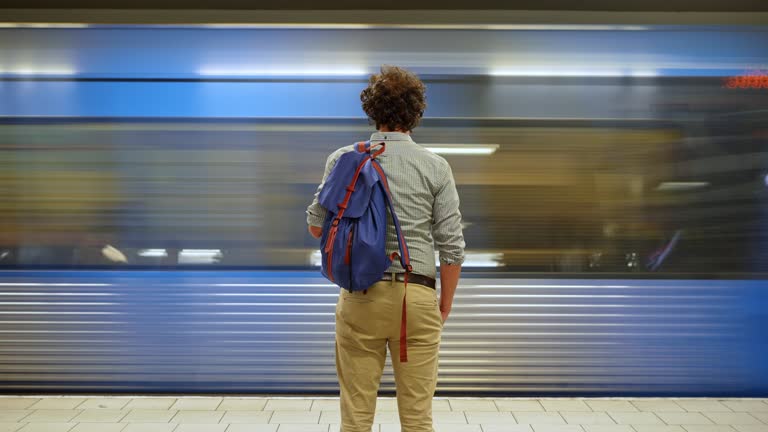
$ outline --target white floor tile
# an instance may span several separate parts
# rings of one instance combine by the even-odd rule
[[[179,398],[171,408],[173,410],[216,410],[218,406],[223,402],[223,398]]]
[[[276,424],[292,424],[296,423],[307,424],[319,424],[320,412],[302,411],[274,411],[269,423]]]
[[[579,425],[575,425],[567,424],[563,425],[555,424],[532,424],[533,432],[584,432],[584,429]]]
[[[128,423],[125,429],[121,432],[171,432],[178,426],[177,424],[163,423]]]
[[[270,411],[242,411],[236,410],[234,411],[227,411],[224,416],[220,421],[221,423],[234,424],[264,424],[268,423],[273,413]]]
[[[473,411],[466,411],[464,414],[466,418],[466,422],[470,424],[516,424],[516,418],[509,412],[485,412],[481,411],[477,412]],[[434,418],[439,421],[443,414],[438,414]]]
[[[519,424],[565,424],[565,421],[559,413],[555,412],[513,412],[513,414]]]
[[[450,404],[449,400],[445,399],[441,399],[443,400],[433,400],[432,407],[433,413],[450,411],[452,410]]]
[[[610,412],[607,414],[619,424],[638,425],[661,425],[665,423],[655,414],[650,412]]]
[[[170,420],[170,423],[200,424],[218,424],[226,412],[220,411],[187,410],[179,410],[177,414]]]
[[[313,400],[310,410],[313,411],[340,411],[340,401],[337,399],[329,399],[327,400]]]
[[[276,399],[269,400],[263,410],[270,411],[309,411],[311,408],[312,400],[304,399]]]
[[[568,424],[586,425],[587,424],[617,424],[614,420],[604,412],[560,412],[560,415],[565,419]]]
[[[686,412],[683,408],[671,400],[665,399],[637,399],[630,402],[641,411],[648,412]]]
[[[128,424],[122,423],[79,423],[69,432],[121,432]]]
[[[734,432],[735,430],[732,426],[728,425],[707,425],[681,425],[687,432]]]
[[[177,428],[172,432],[225,432],[225,431],[229,425],[225,424],[179,424]]]
[[[660,425],[643,424],[639,425],[631,425],[637,432],[686,432],[681,426],[677,425]]]
[[[530,411],[537,412],[541,412],[545,411],[543,406],[539,402],[538,400],[500,400],[498,399],[494,401],[499,411],[513,411],[526,412]]]
[[[75,409],[79,405],[86,401],[86,399],[80,398],[43,398],[29,408],[36,410],[40,409],[63,410],[68,410]]]
[[[321,424],[333,424],[341,422],[341,415],[339,411],[321,411],[320,410],[321,414],[319,422]]]
[[[118,423],[130,412],[126,410],[100,409],[85,409],[78,415],[71,420],[71,422],[82,423]]]
[[[452,411],[472,411],[476,412],[481,411],[498,412],[498,408],[493,400],[467,399],[449,399],[449,403],[451,407]]]
[[[42,409],[40,410],[36,410],[31,414],[24,418],[24,422],[37,423],[35,422],[41,423],[45,422],[50,423],[66,423],[82,412],[78,410],[58,409]]]
[[[639,410],[628,401],[624,400],[586,400],[585,403],[594,411],[598,411],[623,412],[636,412]]]
[[[452,424],[449,423],[445,424],[435,424],[434,426],[435,432],[482,432],[480,425],[456,424]]]
[[[763,422],[748,413],[720,412],[708,412],[703,414],[710,419],[716,424],[725,425],[748,424],[759,424]]]
[[[322,425],[296,424],[282,424],[278,427],[277,432],[329,432],[329,425],[327,424]]]
[[[15,432],[25,425],[24,423],[0,423],[0,432]]]
[[[230,424],[226,431],[227,432],[276,432],[279,426],[275,424]]]
[[[263,411],[268,399],[225,398],[217,408],[220,411],[234,411],[238,410],[247,411]]]
[[[41,399],[33,398],[28,398],[6,397],[0,397],[0,410],[26,409],[37,403]]]
[[[630,425],[606,424],[594,424],[590,425],[582,425],[586,432],[635,432]]]
[[[697,412],[686,412],[682,413],[674,412],[669,412],[665,413],[656,413],[667,425],[687,425],[710,424],[714,423],[710,419]]]
[[[137,409],[130,411],[128,415],[123,418],[120,422],[133,423],[167,423],[176,415],[177,411],[173,410]]]
[[[462,411],[453,411],[451,412],[443,412],[436,415],[433,412],[433,424],[468,424],[466,413]],[[490,412],[485,412],[489,414],[495,414]]]
[[[383,411],[381,412],[376,412],[374,416],[374,424],[391,424],[400,422],[399,417],[399,413],[396,411]]]
[[[19,422],[35,412],[32,410],[25,410],[14,409],[10,410],[0,410],[0,423],[12,423]]]
[[[674,401],[679,405],[686,410],[690,412],[731,412],[730,408],[716,400],[706,399],[680,399]]]
[[[483,432],[532,432],[531,426],[527,424],[504,424],[483,423],[481,426]]]
[[[21,432],[67,432],[71,430],[77,424],[73,423],[29,423],[19,430]]]
[[[480,425],[476,424],[457,424],[448,423],[444,424],[434,424],[433,426],[436,432],[484,432]],[[374,432],[380,431],[381,432],[401,432],[401,424],[381,424],[378,430],[375,426],[373,429]],[[528,432],[531,430],[515,429],[508,429],[504,432]],[[330,432],[338,432],[331,428]]]
[[[739,401],[720,401],[725,405],[733,411],[738,412],[768,412],[768,403],[766,403],[761,400],[741,400]]]
[[[132,400],[128,398],[91,398],[76,407],[79,409],[113,409],[117,410],[122,409]]]
[[[749,413],[756,418],[760,419],[762,422],[768,424],[768,412],[757,412],[753,411]]]
[[[542,399],[540,401],[546,411],[556,412],[559,411],[593,411],[583,400],[573,399]]]
[[[377,412],[390,411],[397,411],[398,409],[397,400],[393,398],[377,398],[376,410]],[[434,410],[434,405],[433,408]]]
[[[768,432],[768,424],[756,424],[752,425],[734,425],[735,429],[740,432]]]
[[[176,398],[136,398],[138,399],[133,399],[123,408],[130,410],[167,410],[176,403]]]

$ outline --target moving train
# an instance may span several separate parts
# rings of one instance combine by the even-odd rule
[[[359,92],[381,64],[399,64],[418,72],[428,86],[428,110],[413,139],[451,162],[461,199],[468,258],[453,313],[444,333],[438,394],[768,396],[766,316],[768,256],[768,94],[762,84],[768,51],[768,29],[760,27],[571,26],[567,29],[335,27],[74,26],[0,28],[0,215],[0,390],[8,392],[287,393],[335,393],[333,361],[333,309],[338,290],[319,276],[318,243],[305,232],[304,211],[322,175],[325,158],[336,148],[367,138],[372,131],[359,106]],[[382,389],[392,392],[393,378],[387,374]]]

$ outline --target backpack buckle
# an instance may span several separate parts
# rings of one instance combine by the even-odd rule
[[[386,147],[386,143],[385,142],[381,142],[381,143],[375,145],[371,145],[369,149],[369,153],[371,154],[371,159],[375,159],[384,152]],[[382,147],[378,150],[374,152],[370,153],[373,148],[378,146]]]
[[[337,227],[339,224],[339,219],[337,218],[335,218],[332,223],[332,224],[333,227]]]

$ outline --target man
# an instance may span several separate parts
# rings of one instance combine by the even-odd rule
[[[458,195],[450,166],[443,158],[421,147],[411,139],[410,134],[421,118],[426,107],[425,86],[416,75],[402,68],[386,66],[370,78],[368,87],[361,93],[362,108],[379,130],[370,137],[372,144],[386,142],[386,151],[377,158],[386,173],[394,204],[410,254],[413,271],[409,276],[407,302],[407,334],[408,362],[399,361],[401,306],[405,288],[403,281],[404,269],[396,259],[380,281],[363,292],[348,292],[342,288],[336,310],[336,364],[341,390],[341,432],[370,432],[375,412],[376,399],[388,346],[390,350],[396,383],[399,414],[403,432],[432,432],[432,400],[436,386],[439,344],[442,328],[450,312],[464,257],[464,245]],[[323,181],[306,213],[309,231],[316,238],[320,238],[327,210],[318,204],[318,196],[328,175],[341,155],[354,149],[352,145],[332,153],[327,160]],[[387,229],[387,254],[398,250],[398,239],[390,217]],[[441,267],[441,291],[439,301],[435,289],[435,245],[439,252]]]

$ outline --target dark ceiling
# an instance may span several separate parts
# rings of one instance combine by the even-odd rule
[[[768,11],[768,0],[596,0],[471,0],[386,0],[372,1],[350,0],[268,0],[264,1],[244,0],[225,0],[211,1],[189,0],[84,0],[59,1],[31,0],[5,0],[0,3],[0,8],[37,9],[167,9],[178,10],[185,9],[252,10],[420,10],[482,10],[493,9],[498,10],[569,11],[676,12],[727,12]]]

